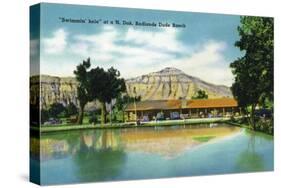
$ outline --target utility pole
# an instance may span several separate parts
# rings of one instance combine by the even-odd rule
[[[110,126],[112,126],[112,100],[111,98],[110,105]]]
[[[137,113],[136,100],[136,87],[133,88],[134,97],[134,101],[135,115],[135,123],[137,126]]]

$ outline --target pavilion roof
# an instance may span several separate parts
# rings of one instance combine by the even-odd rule
[[[211,108],[232,107],[237,107],[238,105],[237,101],[235,99],[231,98],[219,98],[215,99],[202,99],[182,100],[149,100],[136,102],[136,109],[137,111],[156,110],[167,110],[180,109],[180,108],[184,109],[205,108]],[[135,109],[134,103],[130,103],[126,108],[125,111],[134,111]]]
[[[212,108],[229,107],[237,107],[238,105],[237,101],[235,99],[231,98],[219,98],[215,99],[198,99],[188,100],[187,103],[187,108]]]

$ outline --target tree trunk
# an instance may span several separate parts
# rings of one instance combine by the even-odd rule
[[[125,121],[125,113],[123,109],[122,111],[122,118],[123,124]]]
[[[102,125],[106,123],[106,109],[105,102],[101,102],[101,123]]]
[[[251,115],[250,119],[251,117],[251,123],[254,131],[255,129],[256,131],[255,117],[255,106],[257,105],[253,104],[251,106],[251,112],[250,117]]]
[[[81,106],[80,107],[79,113],[78,117],[77,122],[79,125],[83,124],[84,110],[84,105],[83,105]]]

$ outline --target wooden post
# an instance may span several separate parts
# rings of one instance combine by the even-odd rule
[[[223,106],[223,118],[225,115],[225,108]]]
[[[239,107],[240,115],[241,117],[242,115],[242,111],[241,107]]]

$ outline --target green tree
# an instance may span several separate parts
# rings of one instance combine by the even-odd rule
[[[101,123],[104,124],[106,123],[106,114],[107,116],[106,107],[106,103],[110,104],[112,99],[117,98],[119,94],[126,91],[126,89],[125,82],[123,78],[120,78],[120,72],[112,67],[106,71],[102,68],[98,67],[97,68],[91,69],[89,73],[90,93],[92,99],[97,99],[100,101],[101,105]]]
[[[76,106],[71,102],[66,106],[66,110],[65,108],[66,112],[66,115],[69,116],[76,115],[78,112],[78,110]]]
[[[230,65],[233,75],[234,73],[235,80],[231,88],[233,95],[237,99],[239,106],[244,108],[244,111],[250,115],[249,122],[251,126],[255,129],[255,120],[254,115],[256,106],[263,101],[267,101],[265,99],[273,100],[273,38],[273,18],[260,17],[242,16],[240,26],[238,27],[238,31],[240,38],[235,44],[244,54],[244,55],[233,62]]]
[[[48,111],[49,111],[49,116],[54,118],[58,118],[58,117],[61,113],[65,112],[65,107],[60,103],[53,103],[50,107]]]
[[[90,101],[89,92],[89,85],[88,74],[87,69],[89,69],[91,65],[90,62],[90,58],[89,58],[85,61],[84,59],[82,63],[77,66],[75,71],[74,72],[76,79],[78,82],[77,93],[77,97],[79,101],[79,113],[77,122],[78,124],[82,124],[83,123],[84,111],[85,105]]]
[[[122,112],[122,121],[125,122],[125,116],[124,112],[128,104],[133,103],[135,101],[137,102],[141,100],[141,96],[135,97],[131,97],[127,94],[123,95],[122,94],[120,95],[116,98],[116,102],[115,107],[117,110]]]
[[[208,99],[208,94],[203,90],[199,89],[192,97],[192,99]]]
[[[77,66],[74,73],[78,82],[77,95],[79,102],[80,109],[78,119],[78,123],[82,125],[84,113],[84,108],[86,104],[90,101],[97,100],[101,103],[101,122],[102,124],[106,123],[106,103],[111,103],[111,100],[115,98],[122,92],[126,91],[126,88],[124,79],[120,77],[120,72],[112,67],[106,71],[102,68],[98,67],[88,70],[91,65],[89,57],[87,60]]]
[[[98,115],[100,114],[100,110],[96,110],[89,112],[89,123],[97,123],[98,121]]]

